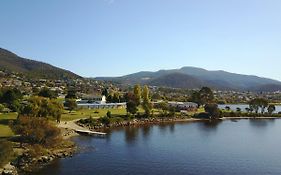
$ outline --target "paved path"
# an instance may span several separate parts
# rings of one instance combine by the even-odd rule
[[[60,122],[62,123],[58,124],[58,127],[62,128],[69,129],[76,131],[78,133],[94,135],[106,135],[106,133],[91,131],[90,130],[80,126],[75,123],[79,120],[81,119],[78,119],[76,120],[64,122]]]

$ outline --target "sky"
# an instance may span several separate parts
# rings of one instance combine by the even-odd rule
[[[10,50],[20,56],[49,63],[59,67],[67,69],[85,77],[108,76],[119,76],[140,71],[156,71],[160,69],[172,69],[187,66],[201,67],[210,70],[223,70],[236,73],[256,75],[281,80],[281,0],[275,0],[49,0],[45,1],[31,0],[0,0],[0,47]]]

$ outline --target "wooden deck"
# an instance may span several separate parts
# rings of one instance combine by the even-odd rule
[[[101,136],[106,136],[107,134],[106,133],[93,131],[87,130],[81,130],[78,129],[74,131],[80,134],[94,135]]]

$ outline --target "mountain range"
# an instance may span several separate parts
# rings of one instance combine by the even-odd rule
[[[74,79],[81,78],[81,77],[69,71],[53,66],[49,64],[29,59],[23,58],[7,50],[0,48],[0,70],[7,72],[13,72],[22,74],[29,78],[53,79]]]
[[[215,89],[223,90],[264,91],[272,91],[281,90],[281,82],[276,80],[256,76],[252,75],[245,75],[227,72],[222,70],[216,71],[210,71],[205,69],[193,67],[183,67],[179,69],[163,70],[155,71],[157,72],[144,71],[119,77],[97,77],[96,79],[100,80],[104,80],[117,82],[123,84],[147,84],[152,86],[156,86],[176,88],[190,88],[194,89],[204,87],[202,86],[207,86],[211,87]]]
[[[179,69],[161,70],[154,72],[148,71],[144,71],[119,77],[98,77],[94,79],[100,80],[113,81],[125,85],[144,84],[161,87],[179,88],[196,89],[204,86],[208,86],[215,89],[224,90],[271,91],[276,91],[281,90],[281,82],[276,80],[250,75],[245,75],[227,72],[222,70],[216,71],[210,71],[205,69],[193,67],[183,67]],[[22,74],[29,78],[52,79],[65,79],[63,80],[83,78],[82,77],[70,71],[53,66],[49,64],[21,57],[7,50],[0,48],[0,70],[7,72],[14,72]]]

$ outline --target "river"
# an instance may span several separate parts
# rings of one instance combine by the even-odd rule
[[[58,160],[38,172],[32,173],[38,175],[87,175],[128,174],[139,175],[143,174],[168,175],[180,174],[195,175],[236,175],[245,174],[250,175],[281,174],[281,120],[241,120],[233,121],[229,120],[215,123],[205,122],[181,123],[154,125],[142,127],[131,127],[115,129],[109,131],[109,135],[105,138],[98,138],[83,136],[79,136],[73,139],[83,151],[77,154],[72,158]]]

